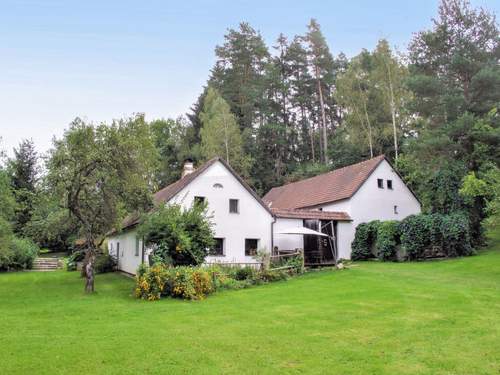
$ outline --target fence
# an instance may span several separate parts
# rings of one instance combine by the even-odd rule
[[[304,269],[304,259],[303,250],[300,249],[293,252],[287,252],[281,253],[274,255],[269,256],[269,269],[273,270],[288,269],[296,268]]]

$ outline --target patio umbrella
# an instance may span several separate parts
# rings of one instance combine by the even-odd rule
[[[293,228],[289,228],[279,231],[278,234],[287,234],[306,235],[314,235],[326,237],[330,237],[327,234],[323,233],[304,227],[291,227]]]

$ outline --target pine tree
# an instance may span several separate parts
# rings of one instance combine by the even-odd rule
[[[9,168],[11,175],[11,182],[17,204],[16,208],[14,224],[14,229],[16,233],[21,233],[24,226],[31,218],[36,191],[36,187],[39,171],[37,164],[38,158],[34,143],[31,139],[22,141],[17,149],[14,149],[14,158],[9,161]]]
[[[243,154],[242,137],[237,123],[235,117],[231,112],[228,103],[224,100],[216,89],[209,87],[203,105],[203,110],[200,115],[202,126],[200,131],[201,139],[201,149],[202,157],[207,160],[217,156],[223,157],[234,169],[244,176],[248,176],[248,163]]]
[[[306,37],[309,47],[308,52],[309,58],[317,88],[317,92],[319,104],[319,113],[321,134],[320,149],[323,163],[328,163],[328,153],[327,120],[325,98],[330,96],[331,90],[331,85],[333,85],[334,73],[333,75],[334,65],[333,59],[325,39],[321,31],[320,26],[315,19],[311,19]]]

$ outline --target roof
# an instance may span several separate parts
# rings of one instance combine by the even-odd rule
[[[175,182],[165,187],[154,194],[153,199],[155,205],[167,202],[173,198],[177,194],[186,187],[211,166],[217,162],[221,162],[250,194],[272,215],[273,215],[267,204],[258,196],[255,192],[234,170],[225,160],[219,157],[215,157],[205,163],[194,171]],[[122,224],[122,230],[138,224],[140,217],[136,214],[131,214],[125,218]]]
[[[334,211],[304,210],[306,209],[270,209],[277,218],[286,218],[309,219],[330,220],[343,221],[350,221],[352,220],[346,212]]]
[[[271,189],[263,198],[266,203],[270,204],[273,209],[292,209],[312,207],[317,205],[329,203],[351,198],[357,191],[381,162],[386,159],[384,154],[371,159],[310,178]]]

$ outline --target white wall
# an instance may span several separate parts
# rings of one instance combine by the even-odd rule
[[[204,196],[208,204],[208,210],[213,216],[212,221],[214,225],[215,237],[224,238],[224,256],[211,256],[206,259],[207,262],[231,262],[252,263],[256,261],[252,256],[245,256],[245,238],[259,240],[259,249],[265,249],[271,252],[271,228],[272,216],[240,183],[222,163],[216,162],[176,195],[171,201],[180,203],[185,207],[190,207],[193,202],[195,196]],[[229,213],[229,199],[239,199],[239,214]],[[221,184],[223,188],[214,188],[214,184]]]
[[[329,204],[323,206],[323,211],[344,211],[348,213],[354,221],[350,222],[339,222],[338,229],[338,237],[339,256],[342,258],[350,259],[351,246],[355,233],[355,229],[358,224],[375,220],[401,220],[412,214],[417,214],[421,212],[421,205],[398,175],[392,168],[388,162],[384,160],[380,164],[350,200],[346,200],[335,203]],[[377,181],[380,178],[384,180],[384,189],[378,188]],[[393,190],[387,189],[387,180],[392,180]],[[398,208],[398,214],[394,213],[394,208],[395,204]]]
[[[273,227],[274,229],[274,246],[277,246],[279,250],[288,250],[303,249],[304,245],[303,240],[303,235],[279,234],[281,231],[296,227],[303,227],[303,219],[276,218],[276,222]]]
[[[116,256],[117,243],[120,243],[119,255],[117,259],[118,263],[118,269],[134,275],[138,267],[141,263],[142,257],[142,240],[139,241],[139,251],[138,256],[135,255],[136,247],[136,230],[133,229],[109,238],[108,241],[108,249],[111,255]]]

